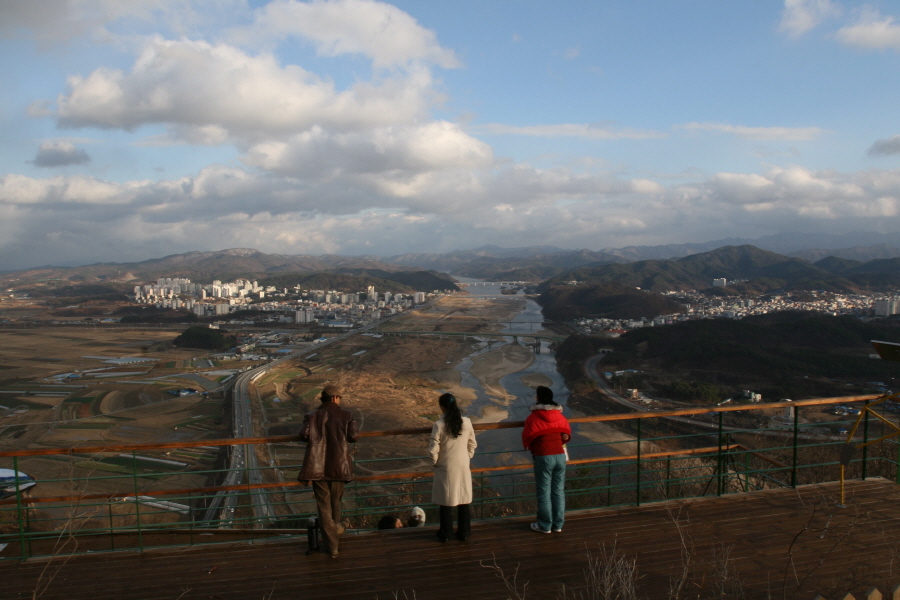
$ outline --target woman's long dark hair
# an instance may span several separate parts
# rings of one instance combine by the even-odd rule
[[[448,392],[439,397],[439,406],[445,410],[444,421],[446,430],[455,437],[459,437],[462,432],[463,423],[461,413],[454,396]]]

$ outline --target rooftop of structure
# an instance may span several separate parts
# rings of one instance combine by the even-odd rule
[[[427,599],[517,599],[492,567],[496,565],[526,599],[557,598],[562,584],[570,590],[584,586],[589,551],[594,557],[614,549],[636,560],[640,598],[668,599],[670,582],[687,567],[690,577],[680,598],[787,598],[842,597],[846,591],[859,595],[873,585],[884,591],[900,582],[900,486],[882,479],[847,482],[845,507],[838,506],[839,483],[831,483],[659,503],[569,513],[563,533],[544,535],[532,532],[527,517],[476,522],[469,541],[441,544],[435,539],[435,526],[344,535],[337,560],[322,554],[306,555],[306,538],[272,538],[255,542],[175,547],[138,553],[108,553],[0,563],[0,597],[55,599],[268,599],[383,598]],[[740,580],[743,594],[720,595],[716,588],[716,557],[730,551],[728,564]]]

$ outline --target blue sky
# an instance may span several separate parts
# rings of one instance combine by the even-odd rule
[[[246,247],[283,254],[393,254],[470,248],[489,243],[510,247],[542,244],[589,249],[748,237],[790,232],[833,234],[854,231],[900,232],[900,115],[897,108],[900,49],[900,1],[798,0],[747,2],[696,1],[444,2],[177,0],[0,0],[0,264],[0,269],[146,259],[186,251]]]

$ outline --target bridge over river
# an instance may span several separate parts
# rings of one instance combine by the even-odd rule
[[[378,335],[399,335],[454,337],[492,339],[496,339],[513,338],[514,343],[519,343],[520,338],[526,339],[554,341],[562,341],[566,339],[566,336],[552,335],[545,335],[526,333],[483,333],[461,332],[439,331],[413,331],[391,330],[389,331],[379,331]]]

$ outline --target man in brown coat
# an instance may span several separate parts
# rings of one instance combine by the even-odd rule
[[[299,433],[300,440],[307,443],[303,464],[297,480],[306,485],[312,483],[318,511],[320,525],[328,552],[333,557],[338,557],[338,537],[344,530],[341,520],[341,503],[345,485],[353,476],[353,465],[348,443],[355,443],[359,436],[358,426],[351,412],[340,408],[341,393],[337,386],[326,384],[321,393],[321,407],[306,414]]]

